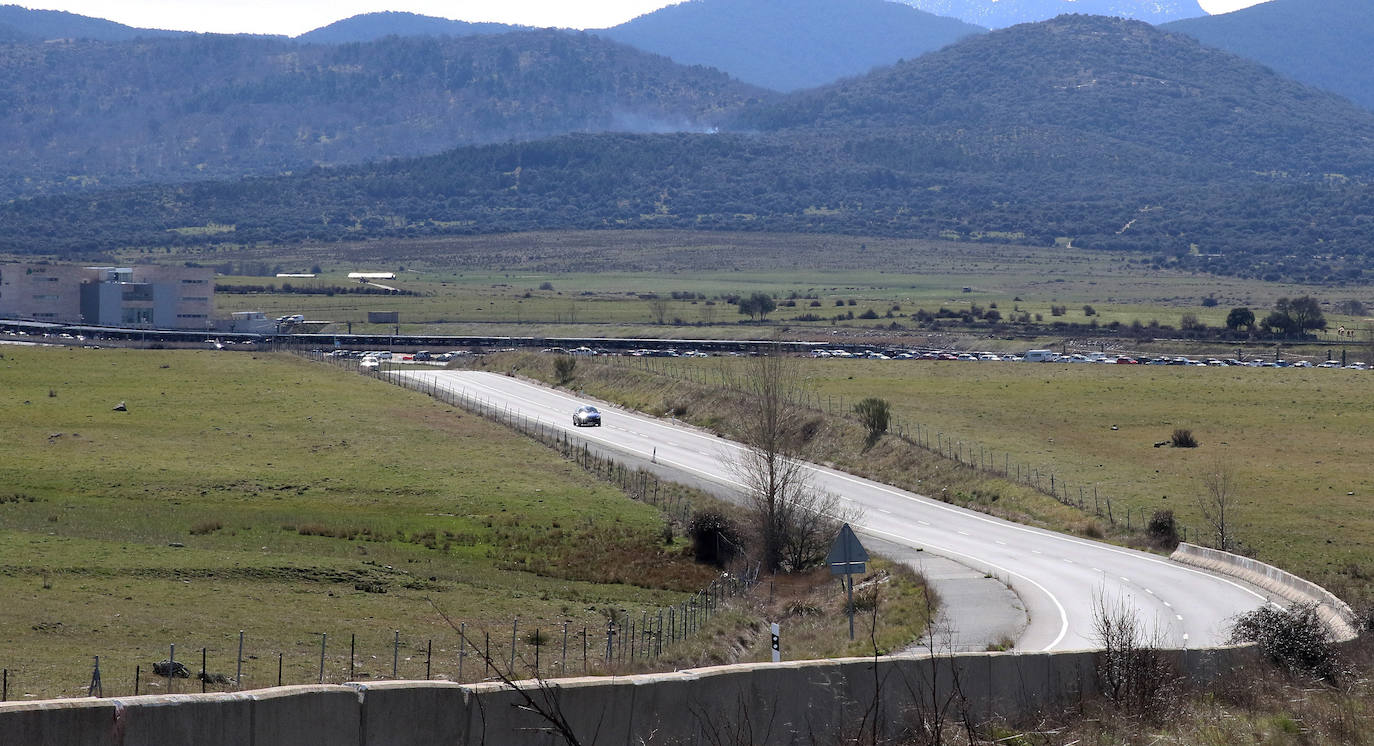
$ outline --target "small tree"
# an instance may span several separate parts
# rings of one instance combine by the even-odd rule
[[[853,409],[867,433],[866,444],[871,447],[890,428],[891,410],[889,402],[883,399],[874,397],[868,397],[855,404]]]
[[[1171,444],[1173,447],[1186,448],[1196,448],[1199,444],[1195,437],[1189,429],[1183,428],[1176,428],[1171,435]]]
[[[1202,480],[1205,491],[1198,496],[1197,503],[1204,520],[1213,533],[1215,548],[1225,551],[1232,549],[1235,542],[1234,531],[1237,515],[1237,497],[1234,490],[1232,469],[1228,462],[1218,456],[1209,467]]]
[[[766,319],[767,314],[775,310],[777,306],[776,302],[770,295],[760,292],[755,292],[748,298],[741,298],[739,302],[739,313],[749,316],[755,320],[761,321]]]
[[[554,359],[554,371],[560,385],[565,384],[573,378],[576,367],[576,359],[570,356],[559,356]]]
[[[669,309],[669,299],[655,296],[649,299],[648,303],[651,314],[656,324],[661,325],[665,323],[667,313]]]
[[[1159,630],[1149,630],[1140,619],[1138,610],[1123,600],[1108,602],[1100,591],[1093,594],[1093,636],[1101,651],[1097,660],[1097,675],[1103,695],[1117,707],[1133,715],[1157,718],[1162,716],[1169,691],[1178,678],[1165,655],[1161,651],[1163,640]]]
[[[1256,320],[1253,311],[1246,307],[1238,307],[1233,309],[1229,312],[1225,323],[1228,329],[1234,330],[1238,330],[1243,327],[1251,331],[1254,329]]]

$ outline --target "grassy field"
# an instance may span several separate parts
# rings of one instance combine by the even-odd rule
[[[419,295],[217,294],[218,312],[261,310],[275,316],[301,312],[311,319],[353,324],[354,331],[384,331],[364,324],[368,311],[399,311],[403,333],[671,337],[768,337],[784,326],[797,339],[913,337],[916,310],[995,308],[1006,318],[1023,313],[1051,322],[1178,325],[1186,312],[1211,326],[1221,326],[1231,307],[1249,306],[1262,318],[1280,296],[1314,295],[1327,303],[1331,325],[1367,329],[1369,320],[1335,314],[1334,304],[1353,299],[1374,305],[1369,286],[1314,288],[1154,270],[1135,255],[1070,249],[837,236],[630,231],[540,233],[305,246],[208,247],[155,257],[132,253],[119,260],[192,261],[241,273],[250,268],[260,272],[322,270],[317,280],[232,276],[219,278],[220,284],[356,287],[346,276],[349,271],[392,271],[398,279],[384,283]],[[738,323],[745,319],[724,297],[762,291],[796,303],[773,311],[766,326]]]
[[[521,642],[536,628],[561,643],[555,630],[568,623],[570,671],[581,670],[581,629],[590,628],[592,661],[609,614],[620,608],[632,615],[680,602],[719,573],[688,560],[683,535],[650,506],[633,502],[556,453],[472,415],[384,383],[292,357],[208,351],[140,351],[0,346],[0,559],[1,666],[9,670],[11,698],[84,695],[94,655],[100,657],[106,695],[132,692],[136,665],[142,667],[142,691],[166,691],[148,669],[175,644],[178,658],[197,671],[201,647],[208,648],[210,670],[233,676],[240,629],[245,632],[245,687],[276,684],[279,653],[286,683],[314,682],[319,676],[321,635],[326,635],[325,681],[346,680],[350,641],[356,636],[358,678],[390,677],[395,633],[400,632],[399,676],[421,678],[432,640],[432,675],[457,678],[459,639],[438,612],[465,624],[474,638],[489,630],[496,655],[505,656],[516,616]],[[552,643],[543,650],[545,674],[562,648]],[[483,674],[469,656],[464,679]],[[178,691],[199,690],[195,680],[178,684]],[[681,651],[697,657],[710,643]],[[919,619],[904,635],[919,633]]]
[[[1194,538],[1205,525],[1197,506],[1204,473],[1222,463],[1231,471],[1239,506],[1234,527],[1237,537],[1259,557],[1358,599],[1370,593],[1368,578],[1374,573],[1373,516],[1374,482],[1367,465],[1374,459],[1374,404],[1367,395],[1372,376],[1367,371],[992,363],[801,360],[812,390],[835,409],[871,395],[891,402],[894,415],[910,432],[918,422],[933,442],[936,432],[973,450],[986,449],[999,467],[1008,462],[1055,473],[1058,480],[1112,499],[1118,522],[1129,509],[1136,523],[1158,510],[1172,510]],[[880,447],[863,452],[856,425],[835,426],[820,455],[840,466],[871,473],[929,494],[953,496],[1004,516],[1072,531],[1099,533],[1111,527],[1020,485],[978,474],[890,438]],[[677,407],[698,424],[729,430],[729,403],[702,386],[747,363],[738,359],[716,358],[581,363],[576,387],[653,412]],[[1190,429],[1202,444],[1196,449],[1153,447],[1179,427]],[[526,356],[511,364],[532,375],[544,375],[539,357]],[[681,383],[664,386],[664,374]]]

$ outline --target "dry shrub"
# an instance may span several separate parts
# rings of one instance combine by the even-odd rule
[[[190,530],[190,535],[206,535],[214,532],[220,530],[223,526],[220,521],[203,521],[192,526]]]

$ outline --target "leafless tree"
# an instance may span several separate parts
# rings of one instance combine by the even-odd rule
[[[1164,638],[1157,626],[1148,626],[1141,620],[1138,609],[1122,599],[1108,600],[1102,591],[1097,591],[1093,599],[1093,637],[1102,651],[1098,658],[1097,677],[1104,696],[1116,706],[1134,715],[1160,716],[1169,691],[1178,678],[1166,654],[1162,650]]]
[[[1198,508],[1205,522],[1213,535],[1215,548],[1229,552],[1237,542],[1234,535],[1238,512],[1238,498],[1235,491],[1234,472],[1230,463],[1223,456],[1218,456],[1208,466],[1202,478],[1204,490],[1197,498]]]
[[[666,318],[669,307],[669,299],[655,296],[649,299],[648,304],[653,318],[656,324],[661,325],[665,323]]]
[[[815,488],[805,461],[821,423],[799,405],[806,384],[797,359],[784,356],[777,348],[749,360],[739,383],[745,398],[738,416],[739,437],[746,448],[730,459],[733,470],[745,487],[744,497],[759,544],[760,559],[766,570],[799,569],[817,560],[813,553],[818,536],[832,537],[839,527],[833,515],[840,503],[835,497]],[[824,543],[819,557],[824,557]]]

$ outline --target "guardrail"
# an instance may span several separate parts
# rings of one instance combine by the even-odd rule
[[[1256,560],[1231,553],[1182,542],[1171,556],[1172,560],[1243,580],[1264,589],[1290,603],[1316,603],[1319,615],[1330,631],[1334,642],[1344,642],[1355,639],[1358,635],[1356,615],[1348,605],[1323,587],[1281,569]]]

